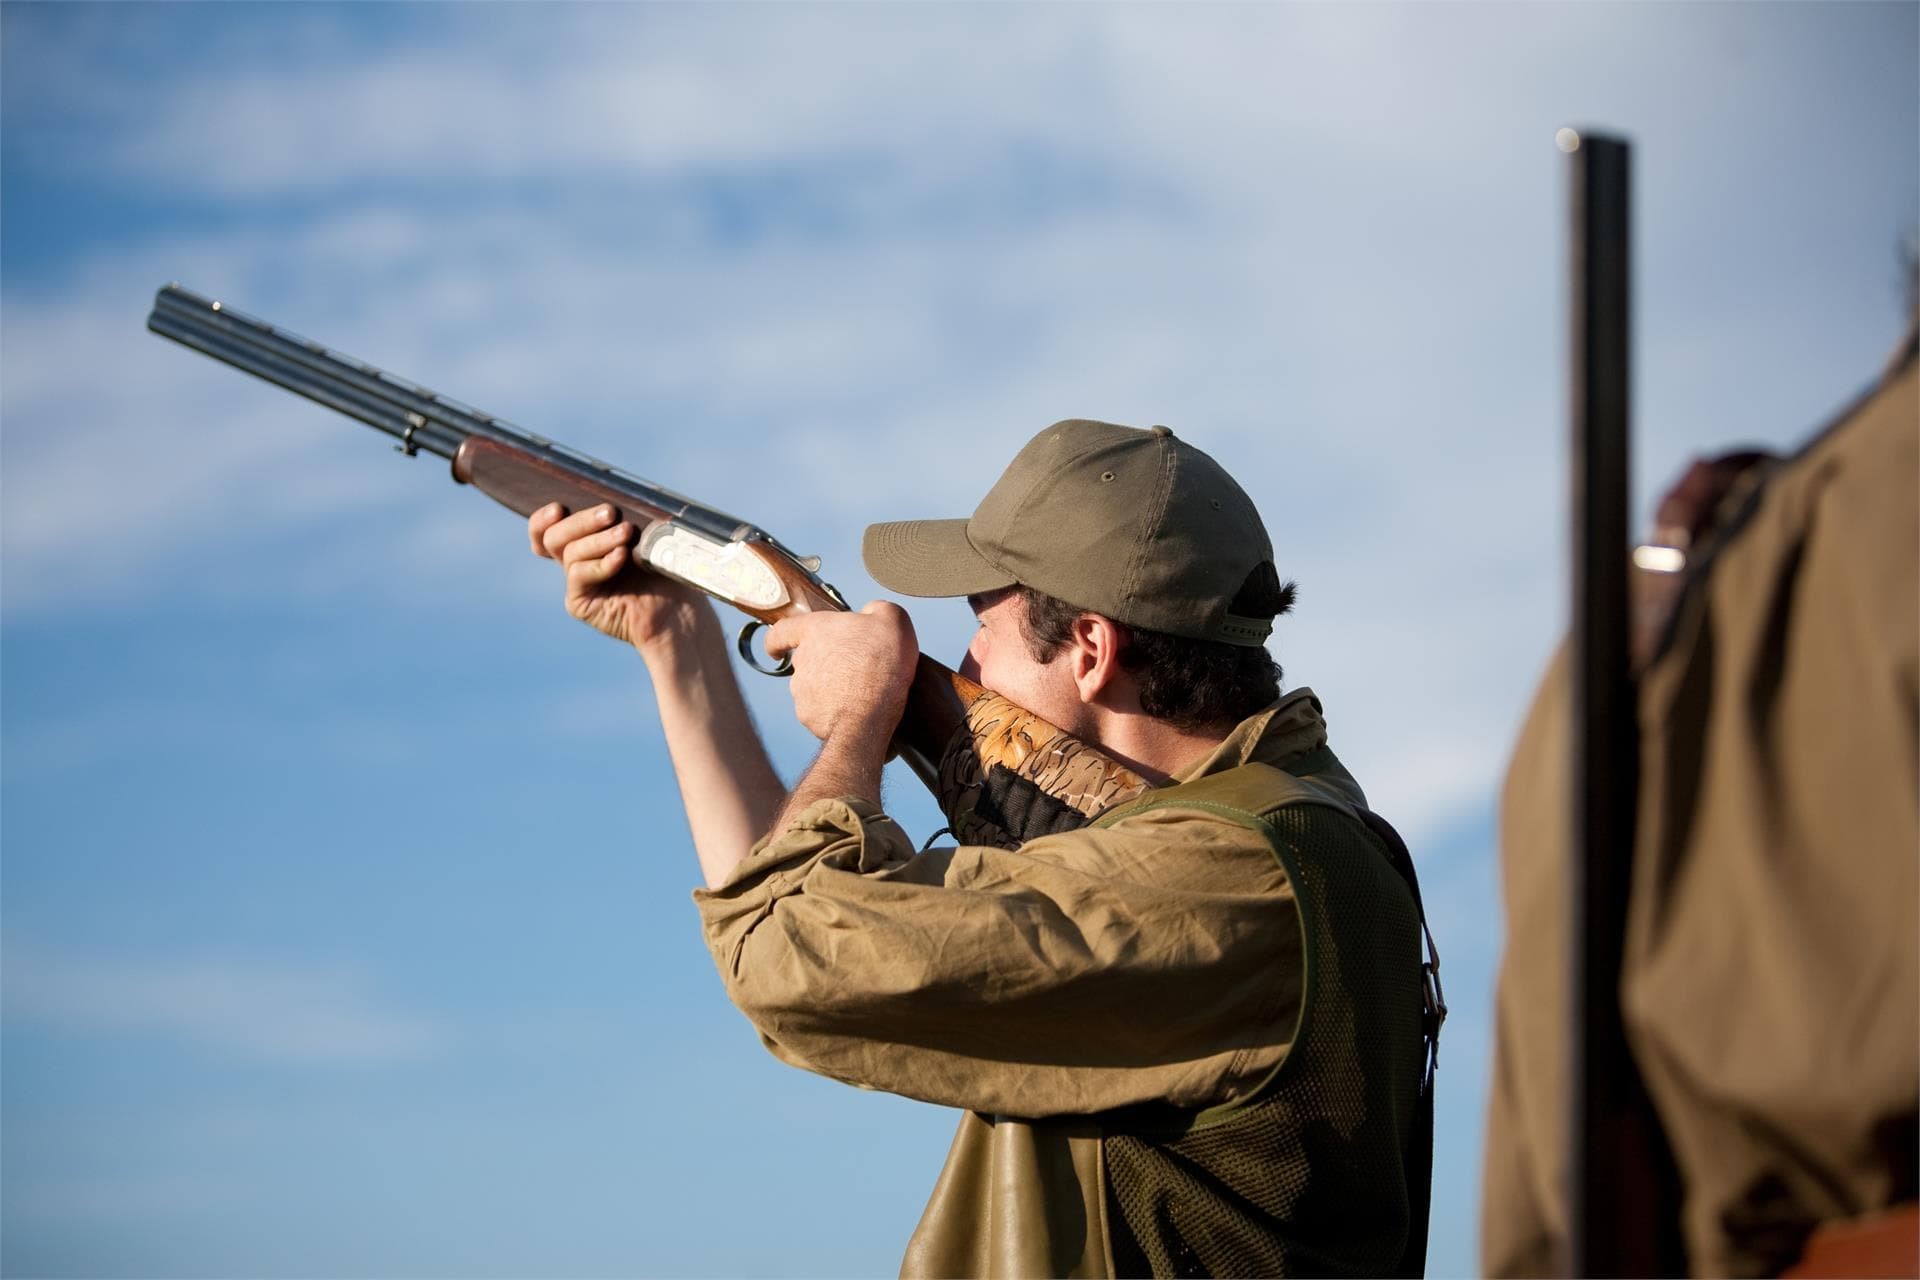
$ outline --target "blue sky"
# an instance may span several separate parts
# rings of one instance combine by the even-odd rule
[[[1322,694],[1338,748],[1416,850],[1448,974],[1432,1269],[1470,1273],[1498,913],[1490,812],[1508,741],[1563,618],[1564,177],[1555,129],[1603,124],[1637,144],[1636,470],[1642,498],[1700,449],[1795,441],[1869,379],[1901,326],[1898,249],[1920,209],[1920,28],[1915,5],[1198,6],[8,5],[0,9],[0,915],[4,943],[0,1270],[35,1275],[858,1275],[891,1273],[944,1153],[952,1116],[779,1067],[722,997],[687,897],[697,875],[638,661],[572,623],[512,517],[361,428],[144,333],[152,290],[173,279],[760,522],[863,600],[858,534],[873,519],[965,514],[1025,437],[1067,415],[1172,425],[1233,469],[1262,507],[1302,603],[1276,641],[1289,680]],[[756,713],[789,774],[809,756],[777,683],[747,676]],[[967,634],[961,606],[915,605],[924,646],[951,659]],[[904,775],[890,793],[910,830],[938,825]]]

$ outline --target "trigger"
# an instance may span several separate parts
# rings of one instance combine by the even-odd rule
[[[792,676],[793,667],[790,655],[783,655],[775,666],[765,666],[761,664],[752,643],[753,635],[767,624],[757,619],[750,619],[744,626],[739,634],[736,646],[739,653],[748,666],[764,675],[783,678]]]

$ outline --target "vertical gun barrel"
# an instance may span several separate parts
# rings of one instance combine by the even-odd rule
[[[1569,1223],[1564,1275],[1594,1277],[1680,1274],[1676,1223],[1662,1217],[1661,1187],[1671,1176],[1671,1161],[1626,1038],[1621,999],[1621,978],[1635,839],[1640,759],[1636,683],[1631,665],[1628,572],[1630,535],[1631,231],[1630,144],[1619,139],[1565,132],[1561,144],[1570,154],[1572,590],[1570,631],[1573,686],[1569,964]]]

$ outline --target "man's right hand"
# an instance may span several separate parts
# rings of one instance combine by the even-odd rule
[[[631,549],[636,532],[632,524],[616,520],[614,508],[603,504],[571,515],[557,502],[535,511],[527,524],[533,554],[558,561],[565,568],[566,606],[571,614],[617,640],[632,644],[641,654],[691,638],[703,613],[712,613],[703,596],[692,588],[635,564]]]
[[[558,561],[565,569],[567,611],[606,634],[633,645],[645,659],[696,850],[708,885],[719,885],[771,825],[787,798],[749,716],[732,667],[720,622],[705,594],[636,563],[632,549],[636,531],[605,504],[570,515],[556,502],[533,513],[527,526],[534,555]]]

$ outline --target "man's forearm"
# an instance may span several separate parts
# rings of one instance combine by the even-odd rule
[[[849,729],[826,738],[814,761],[787,798],[770,830],[774,832],[785,831],[806,808],[823,799],[856,798],[880,805],[881,777],[890,733],[879,729]]]
[[[711,608],[702,606],[687,635],[642,649],[655,690],[659,712],[697,856],[708,887],[718,884],[772,826],[787,796],[747,709],[727,649],[726,638]]]

